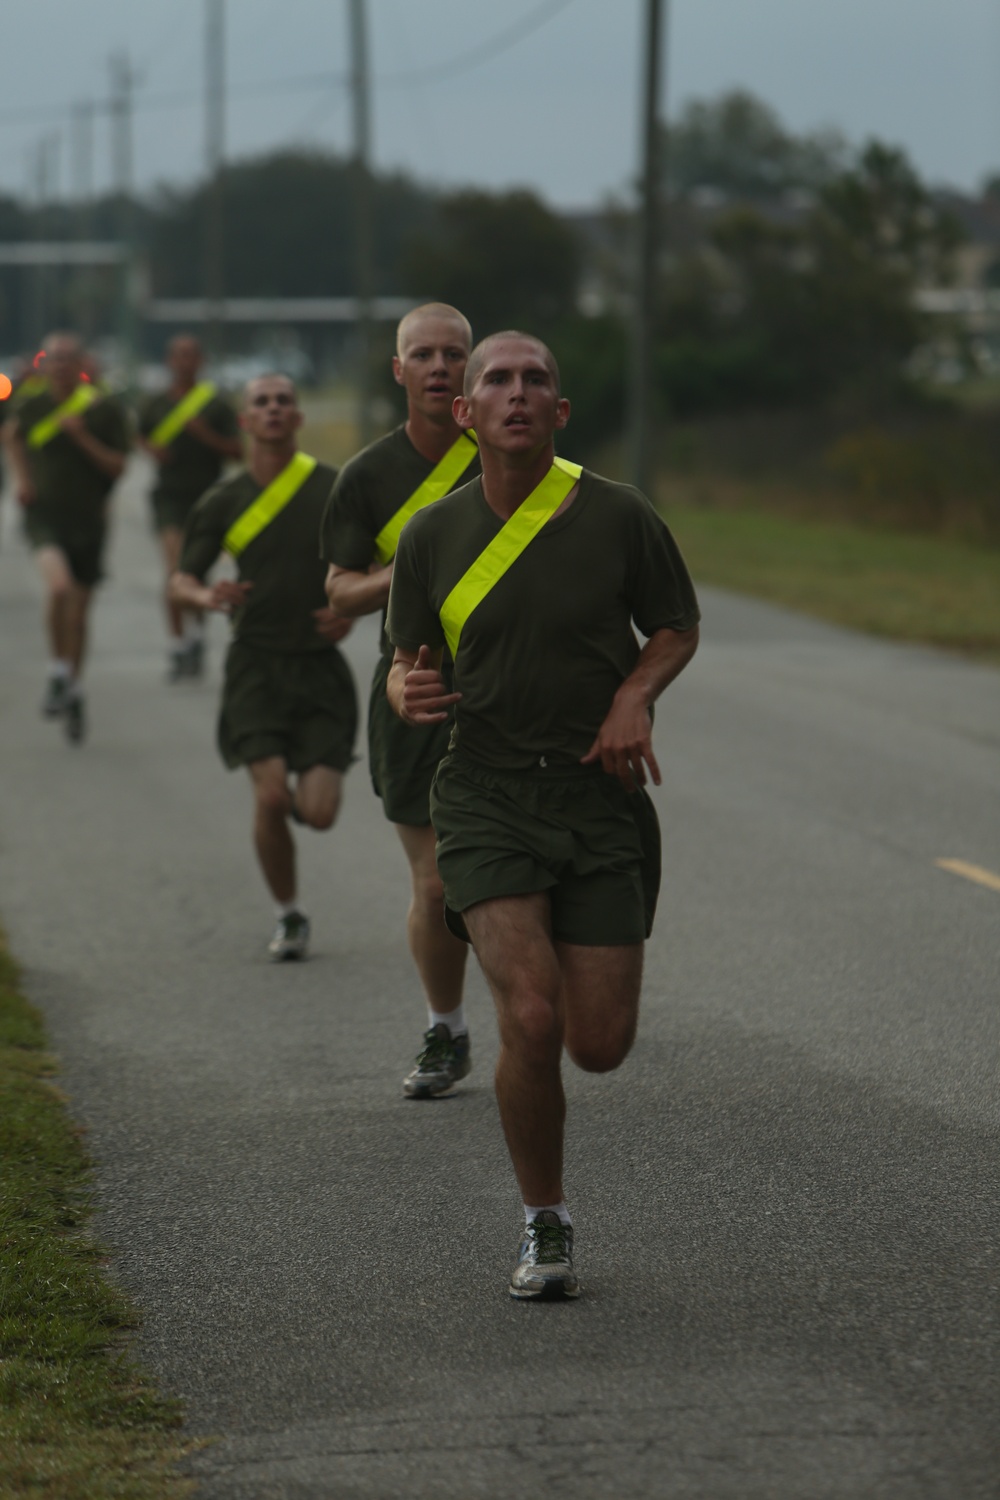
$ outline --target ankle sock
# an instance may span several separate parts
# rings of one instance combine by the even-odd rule
[[[572,1220],[566,1205],[564,1201],[559,1203],[537,1206],[524,1204],[524,1208],[526,1224],[530,1224],[539,1214],[548,1211],[557,1214],[562,1224],[568,1227],[572,1227]]]
[[[432,1030],[439,1022],[447,1025],[453,1038],[467,1033],[468,1029],[464,1016],[463,1008],[461,1005],[449,1013],[439,1013],[428,1007],[429,1025]]]
[[[49,663],[48,673],[51,680],[65,680],[69,678],[71,674],[70,662],[62,659],[54,659]]]
[[[286,917],[294,913],[300,915],[305,915],[301,907],[295,899],[287,903],[276,903],[275,909],[279,919]]]

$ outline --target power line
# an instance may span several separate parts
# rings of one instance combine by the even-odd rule
[[[574,0],[544,0],[533,11],[519,21],[505,28],[483,43],[445,62],[381,77],[375,81],[381,84],[397,84],[445,79],[473,69],[509,50],[538,30],[571,4]]]

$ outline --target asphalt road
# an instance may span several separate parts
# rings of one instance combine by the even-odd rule
[[[120,503],[111,581],[99,601],[90,682],[92,738],[75,751],[37,713],[43,663],[33,571],[6,514],[0,565],[0,909],[64,1063],[64,1084],[100,1161],[101,1229],[147,1315],[139,1352],[167,1389],[187,1399],[191,1433],[221,1437],[193,1460],[203,1498],[631,1496],[737,1500],[1000,1495],[997,1197],[1000,893],[940,869],[940,857],[1000,870],[1000,675],[936,654],[869,641],[772,608],[705,591],[705,645],[659,715],[666,878],[637,1046],[618,1075],[569,1078],[568,1194],[575,1214],[584,1298],[567,1307],[511,1304],[505,1291],[520,1215],[490,1092],[496,1029],[479,975],[470,984],[475,1071],[457,1098],[434,1104],[405,1103],[398,1088],[425,1023],[404,942],[405,869],[360,764],[350,776],[344,818],[332,835],[303,837],[303,894],[314,921],[315,957],[304,967],[271,968],[263,959],[272,915],[250,853],[248,788],[217,761],[211,741],[223,632],[219,621],[208,682],[167,688],[155,599],[158,571],[135,473]],[[363,685],[376,649],[373,628],[354,635],[349,653]]]

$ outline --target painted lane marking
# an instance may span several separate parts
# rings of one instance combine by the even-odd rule
[[[986,868],[956,859],[937,859],[935,862],[937,866],[954,874],[984,886],[1000,893],[1000,876]]]

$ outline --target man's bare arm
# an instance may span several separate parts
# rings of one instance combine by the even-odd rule
[[[461,694],[447,691],[440,669],[443,653],[442,649],[432,652],[424,645],[416,653],[397,647],[387,680],[387,698],[394,712],[406,723],[416,726],[436,724],[447,721],[450,707],[461,699]]]
[[[3,445],[8,457],[14,477],[18,503],[25,507],[33,503],[35,498],[35,489],[31,478],[27,455],[27,450],[23,439],[18,432],[14,421],[10,420],[3,426]]]
[[[204,582],[195,575],[176,570],[171,576],[168,585],[168,595],[171,601],[179,606],[228,614],[243,604],[253,585],[249,582],[237,582],[226,579],[210,584]]]
[[[328,569],[325,586],[329,604],[336,614],[352,619],[379,611],[387,604],[394,565],[390,562],[387,566],[375,566],[369,571],[344,569],[331,564]]]
[[[618,776],[628,791],[645,784],[647,765],[654,784],[661,784],[661,775],[652,747],[652,705],[664,690],[680,673],[695,654],[699,636],[698,627],[687,631],[659,630],[650,637],[640,655],[633,671],[616,692],[611,708],[583,762],[588,765],[599,761],[606,773]]]
[[[240,436],[226,436],[215,431],[198,415],[188,421],[185,428],[203,444],[224,457],[240,460],[243,456],[243,444]]]

